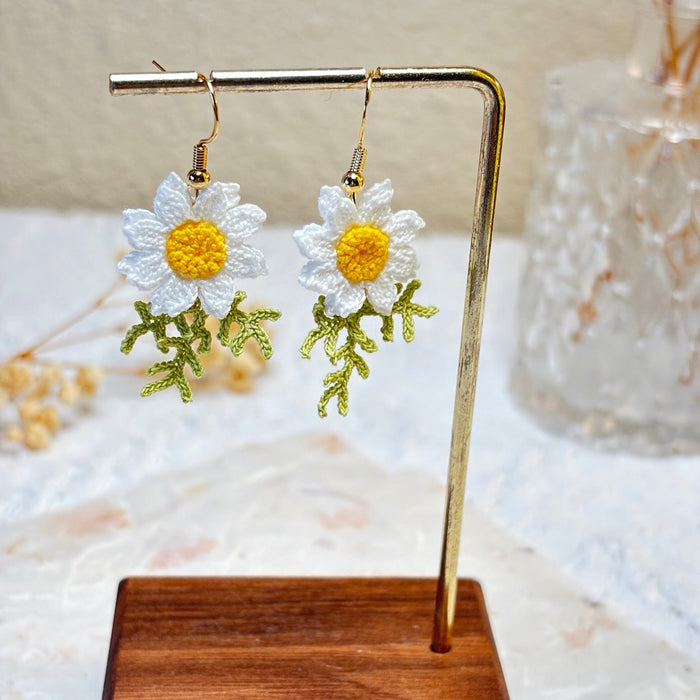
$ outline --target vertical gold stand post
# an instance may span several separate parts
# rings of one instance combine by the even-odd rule
[[[495,204],[505,117],[505,97],[499,82],[487,72],[469,67],[434,68],[386,68],[382,66],[381,75],[374,78],[374,87],[439,87],[460,86],[479,90],[484,100],[483,122],[473,219],[453,421],[441,561],[435,605],[432,649],[440,654],[450,649],[457,599],[457,568],[474,400]],[[319,89],[363,88],[369,74],[365,68],[348,69],[244,71],[212,71],[210,79],[216,91],[269,91]],[[110,90],[113,95],[204,92],[207,88],[195,72],[115,74],[110,75]]]

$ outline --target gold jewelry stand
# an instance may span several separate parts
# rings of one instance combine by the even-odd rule
[[[123,580],[119,589],[103,697],[111,699],[216,697],[221,698],[390,698],[508,698],[479,584],[469,579],[458,583],[457,568],[477,371],[506,104],[502,88],[494,76],[475,68],[384,68],[372,77],[374,88],[432,87],[455,86],[477,89],[483,95],[484,109],[454,410],[440,571],[433,605],[434,581],[418,579],[134,578]],[[364,88],[371,73],[363,68],[283,71],[212,71],[209,81],[216,91],[270,91],[316,89]],[[110,75],[110,90],[113,95],[205,92],[208,88],[197,71]],[[432,608],[432,645],[427,641]]]

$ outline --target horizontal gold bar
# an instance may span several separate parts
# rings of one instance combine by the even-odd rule
[[[135,73],[109,74],[109,88],[112,95],[163,94],[168,93],[186,93],[207,91],[206,85],[200,81],[196,71],[183,72]]]
[[[212,71],[211,78],[216,89],[238,91],[273,91],[319,89],[331,89],[363,87],[369,73],[363,68],[345,69],[277,70],[249,71]]]
[[[363,68],[340,69],[266,70],[236,71],[212,71],[210,79],[216,91],[271,91],[364,88],[369,72]],[[474,87],[474,82],[486,85],[493,83],[493,78],[480,69],[465,67],[430,68],[382,68],[380,76],[374,78],[373,85],[398,88],[413,87],[444,87],[450,84],[460,87],[467,86]],[[109,87],[112,95],[126,95],[206,92],[207,86],[199,79],[197,71],[110,74]]]

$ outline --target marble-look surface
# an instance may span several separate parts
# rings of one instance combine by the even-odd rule
[[[275,356],[252,394],[236,395],[223,391],[201,393],[186,407],[170,392],[141,400],[136,379],[108,377],[92,407],[61,431],[49,450],[39,453],[0,451],[0,525],[2,534],[15,533],[8,546],[49,516],[177,477],[179,473],[207,463],[252,442],[265,446],[318,430],[334,434],[377,468],[366,477],[392,476],[395,483],[445,480],[468,243],[463,236],[425,236],[416,244],[422,261],[420,301],[437,305],[441,312],[429,321],[418,320],[414,343],[384,346],[370,358],[371,376],[367,381],[352,379],[350,416],[318,420],[314,408],[328,364],[319,350],[310,362],[299,359],[298,347],[309,327],[313,294],[295,284],[301,260],[287,230],[261,234],[258,244],[267,255],[271,276],[245,284],[251,298],[282,308],[284,315],[274,331]],[[687,659],[700,657],[700,458],[645,459],[623,454],[599,453],[538,429],[514,404],[507,389],[514,343],[515,303],[523,250],[519,241],[497,238],[493,249],[467,486],[468,498],[488,527],[500,528],[547,558],[533,560],[532,575],[569,575],[587,598],[606,607],[618,619],[629,643],[638,640],[636,662],[630,654],[612,677],[624,677],[649,666],[645,643],[668,643]],[[0,258],[0,299],[3,308],[0,359],[29,343],[105,289],[114,277],[115,251],[122,245],[119,216],[3,211],[0,215],[3,254]],[[146,350],[137,348],[135,359],[122,357],[115,337],[79,347],[79,360],[121,366],[144,360]],[[41,638],[42,628],[4,640],[3,663],[13,664],[21,650],[26,663],[46,657],[21,641]],[[134,290],[125,286],[118,298],[125,302],[94,321],[94,327],[133,321]],[[522,647],[540,664],[552,644],[535,634],[535,624],[521,632]],[[272,554],[245,573],[274,573],[289,554],[289,541],[280,539]],[[700,692],[683,674],[674,674],[675,696],[660,690],[644,697],[692,697]],[[21,594],[14,590],[12,611],[23,594],[26,607],[39,606],[47,593],[43,581]],[[553,691],[544,697],[622,697],[578,690]],[[57,569],[79,569],[83,556],[73,552]],[[357,572],[359,563],[346,552],[339,573]],[[0,606],[7,611],[10,584],[0,577]],[[392,570],[386,573],[434,574],[434,557],[424,570]],[[585,637],[593,619],[593,606],[577,635]],[[202,572],[219,571],[209,567],[217,555],[212,550]],[[517,677],[535,672],[530,667],[514,671]],[[650,687],[665,688],[662,673]],[[10,564],[9,583],[21,555]],[[126,572],[115,564],[114,581]],[[76,359],[78,350],[65,351],[64,357]],[[565,630],[580,629],[571,617]],[[61,624],[70,627],[74,618],[69,615]],[[558,662],[548,675],[557,676]]]
[[[97,698],[101,692],[117,580],[126,575],[399,575],[434,576],[439,555],[440,525],[444,495],[443,485],[427,474],[410,471],[394,474],[375,466],[332,434],[321,434],[233,451],[197,468],[149,480],[135,487],[61,513],[50,514],[2,529],[0,569],[4,592],[0,612],[0,696],[11,698]],[[700,678],[700,663],[615,618],[607,609],[588,599],[538,554],[470,507],[467,511],[461,553],[462,575],[478,577],[484,587],[494,632],[511,696],[515,699],[613,698],[621,700],[692,698]]]

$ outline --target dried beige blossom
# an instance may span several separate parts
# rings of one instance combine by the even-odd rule
[[[80,397],[81,392],[77,382],[65,381],[58,392],[58,398],[60,402],[70,406],[76,404]]]
[[[102,373],[98,368],[92,367],[80,367],[76,375],[76,383],[83,395],[90,396],[95,395],[99,384],[102,378]]]
[[[58,365],[46,365],[39,375],[39,379],[51,385],[55,385],[61,383],[63,380],[63,373]]]
[[[23,442],[25,433],[21,426],[15,424],[8,427],[4,434],[4,438],[9,441],[14,442]]]
[[[42,410],[42,404],[37,400],[31,399],[25,401],[19,405],[18,412],[21,420],[24,424],[37,420]]]
[[[37,376],[26,392],[26,397],[30,399],[43,399],[49,395],[53,389],[52,385],[44,380],[41,376]]]
[[[60,418],[56,406],[52,405],[47,405],[42,407],[41,411],[37,418],[37,422],[43,425],[52,433],[56,432],[60,426]]]
[[[15,362],[11,362],[6,364],[0,365],[0,386],[8,391],[9,394],[12,398],[18,395],[29,386],[32,380],[32,372],[26,365]]]
[[[64,379],[61,369],[55,365],[49,365],[42,369],[35,375],[33,385],[28,389],[27,396],[31,398],[44,398],[53,393],[56,388],[60,386]]]
[[[27,425],[24,432],[24,443],[27,448],[34,450],[44,449],[49,445],[51,438],[51,433],[46,426],[39,422],[34,422]]]

